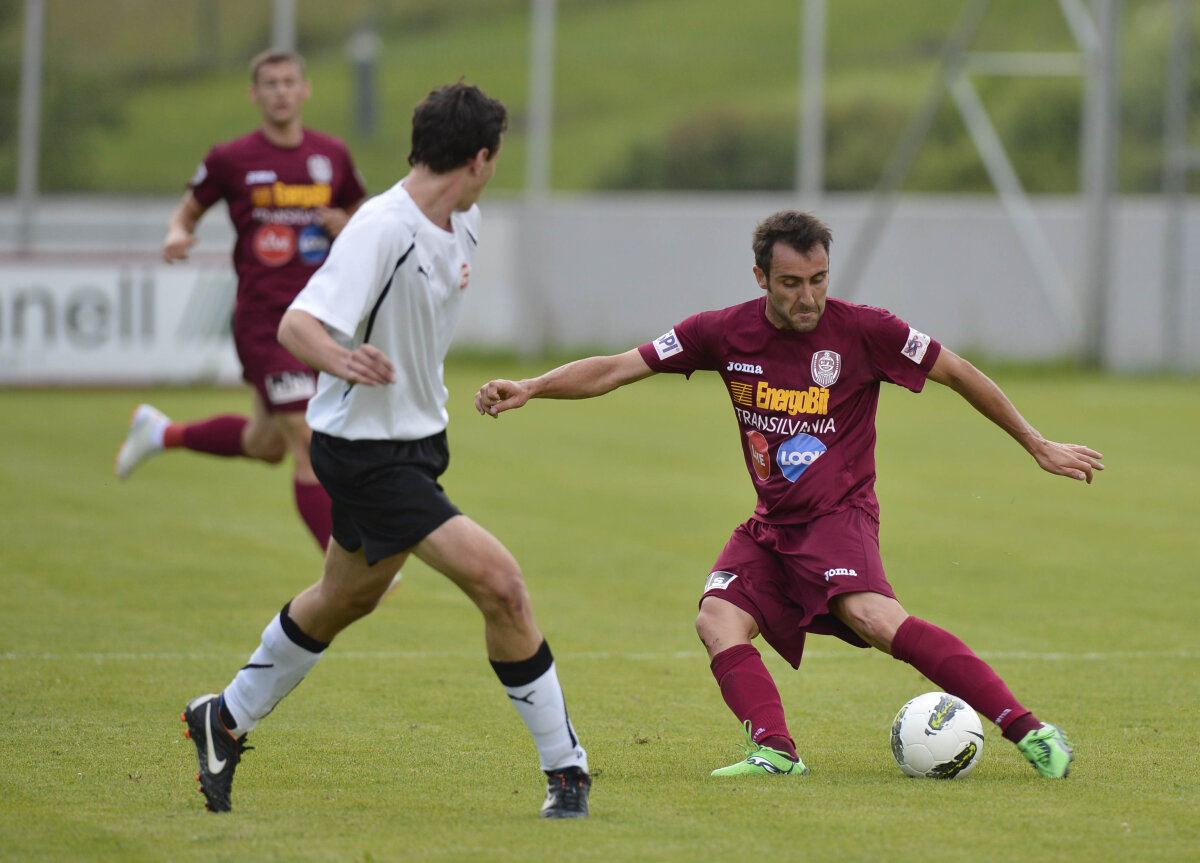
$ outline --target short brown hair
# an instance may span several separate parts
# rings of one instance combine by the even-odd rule
[[[487,149],[493,157],[499,150],[502,135],[507,127],[507,110],[499,100],[489,97],[477,87],[459,82],[433,90],[414,109],[412,124],[412,148],[407,159],[410,165],[423,164],[436,173],[447,173],[467,163],[482,149]]]
[[[303,57],[297,52],[271,48],[261,52],[250,61],[249,68],[252,83],[257,83],[257,74],[262,66],[286,62],[295,63],[303,77],[305,73],[305,62]]]
[[[821,244],[828,255],[832,239],[832,232],[826,225],[810,214],[794,210],[783,210],[766,217],[755,229],[752,244],[756,266],[769,276],[773,250],[777,242],[783,242],[802,255],[808,255],[816,245]]]

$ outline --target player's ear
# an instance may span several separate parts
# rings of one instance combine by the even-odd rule
[[[761,269],[756,264],[753,268],[753,272],[760,288],[767,291],[768,285],[768,275]]]

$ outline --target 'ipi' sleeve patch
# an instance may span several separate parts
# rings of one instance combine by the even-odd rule
[[[682,346],[677,337],[673,328],[653,341],[653,345],[660,360],[664,360],[673,355],[682,351]]]

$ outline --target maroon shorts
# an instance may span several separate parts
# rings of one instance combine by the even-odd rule
[[[860,648],[870,646],[829,611],[829,600],[838,594],[868,591],[895,598],[894,591],[886,579],[879,551],[878,522],[871,515],[859,509],[851,508],[805,524],[773,525],[751,519],[738,527],[717,559],[700,602],[711,596],[726,600],[751,615],[767,643],[796,669],[800,664],[807,633],[832,635]]]
[[[270,320],[265,314],[255,319],[250,313],[234,314],[234,341],[245,381],[257,390],[264,404],[270,413],[304,411],[309,400],[316,393],[317,373],[278,343],[276,335],[279,319]]]

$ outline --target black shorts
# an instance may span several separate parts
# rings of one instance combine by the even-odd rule
[[[311,462],[317,477],[331,498],[332,536],[344,548],[352,552],[362,548],[369,564],[410,549],[452,517],[461,514],[436,481],[448,466],[449,454],[445,431],[427,438],[413,441],[373,440],[348,440],[318,432],[312,433]]]

